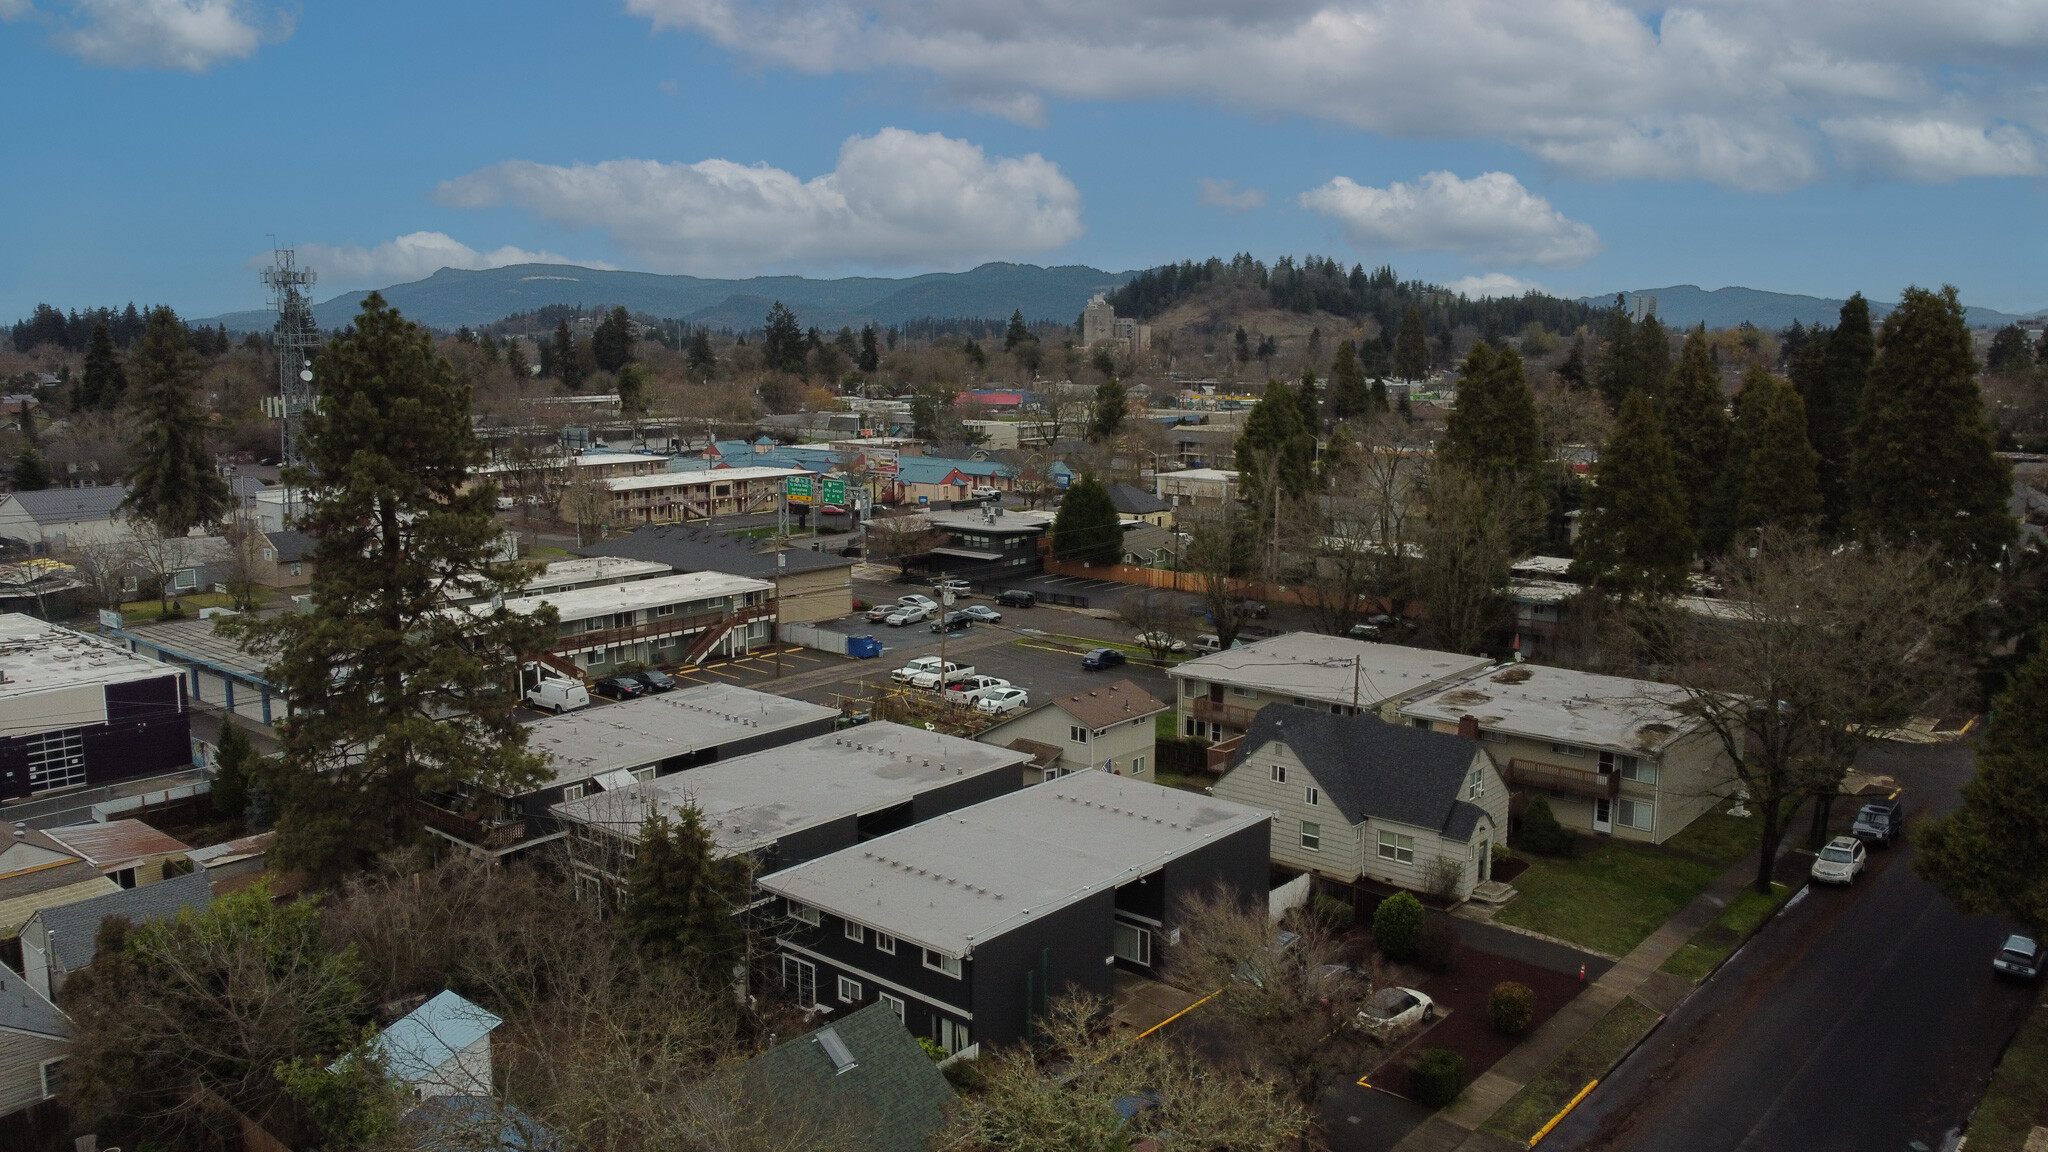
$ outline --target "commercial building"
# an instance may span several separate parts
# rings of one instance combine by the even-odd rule
[[[1004,509],[996,505],[984,505],[978,508],[929,512],[923,529],[944,534],[942,541],[920,554],[902,557],[903,569],[989,582],[1026,578],[1043,572],[1042,542],[1047,536],[1056,513],[1049,511],[1024,511]]]
[[[856,561],[833,552],[799,548],[762,550],[760,542],[698,525],[653,525],[640,527],[627,535],[579,550],[585,556],[655,563],[679,573],[710,571],[773,582],[777,590],[778,620],[782,623],[812,623],[844,617],[852,611],[851,573]]]
[[[1160,473],[1155,476],[1155,493],[1175,509],[1184,506],[1218,507],[1234,503],[1237,498],[1238,472],[1215,468],[1197,468],[1180,471]]]
[[[900,1013],[908,1028],[956,1053],[976,1042],[997,1046],[1025,1038],[1050,1001],[1072,989],[1109,998],[1118,968],[1152,974],[1181,902],[1225,886],[1263,910],[1267,892],[1270,813],[1238,803],[1091,771],[986,801],[766,876],[758,887],[782,900],[781,911],[790,928],[781,941],[780,977],[795,1001],[848,1011],[877,1001]]]
[[[717,516],[775,511],[789,477],[817,475],[801,468],[747,466],[689,471],[670,471],[644,475],[620,477],[602,481],[611,493],[611,505],[604,522],[612,526],[704,520]],[[575,523],[579,514],[572,501],[564,500],[564,515]]]
[[[506,600],[505,608],[524,615],[552,605],[559,616],[559,636],[549,651],[594,675],[606,675],[623,664],[695,663],[714,653],[737,654],[769,642],[776,615],[773,584],[719,572],[693,572]]]
[[[1082,348],[1091,348],[1099,344],[1110,343],[1120,345],[1125,353],[1135,353],[1149,348],[1150,326],[1129,318],[1118,318],[1103,294],[1099,293],[1093,296],[1082,312],[1081,342]]]
[[[1156,716],[1169,707],[1127,678],[1097,688],[1056,696],[1043,705],[982,731],[977,740],[1031,754],[1034,760],[1026,768],[1026,783],[1049,781],[1080,771],[1097,771],[1149,781],[1155,777]]]
[[[192,765],[190,731],[181,673],[106,641],[18,614],[0,615],[0,733],[0,803],[71,789],[164,774]]]
[[[1188,661],[1168,670],[1175,682],[1184,735],[1221,741],[1246,733],[1260,709],[1273,702],[1314,707],[1345,715],[1382,714],[1391,719],[1391,706],[1491,667],[1488,658],[1298,632],[1281,635]]]

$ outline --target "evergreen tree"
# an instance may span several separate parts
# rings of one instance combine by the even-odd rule
[[[1006,329],[1004,341],[1004,352],[1014,352],[1020,345],[1033,341],[1034,336],[1022,317],[1021,310],[1014,311]]]
[[[1947,814],[1930,819],[1915,838],[1915,867],[1962,910],[1973,915],[2007,917],[2025,927],[2036,940],[2048,931],[2048,850],[2048,648],[2041,649],[2016,673],[2009,687],[1993,704],[1991,724],[1975,757],[1975,773],[1962,787],[1962,805]]]
[[[1566,357],[1555,372],[1559,378],[1568,388],[1575,389],[1583,387],[1588,383],[1588,369],[1585,333],[1582,328],[1575,335]]]
[[[250,788],[258,766],[259,758],[249,737],[240,724],[228,719],[223,722],[216,752],[216,767],[209,796],[214,814],[222,819],[239,823],[248,809]]]
[[[1815,327],[1789,362],[1792,381],[1799,392],[1808,417],[1808,440],[1820,456],[1819,474],[1825,527],[1831,536],[1847,530],[1851,516],[1848,478],[1851,464],[1851,435],[1877,350],[1867,300],[1858,292],[1842,305],[1837,326],[1831,330]]]
[[[13,463],[10,473],[10,487],[16,491],[37,491],[47,489],[52,482],[52,475],[45,459],[35,443],[29,442],[24,444]]]
[[[1333,417],[1339,421],[1362,418],[1375,412],[1373,392],[1352,340],[1344,340],[1338,347],[1331,366],[1329,406]],[[1384,385],[1379,400],[1384,405]]]
[[[685,808],[673,822],[658,814],[643,822],[634,858],[626,874],[626,888],[621,910],[622,927],[654,956],[675,962],[708,988],[733,984],[732,968],[741,955],[743,941],[741,912],[746,906],[752,879],[746,856],[722,856],[695,808]]]
[[[141,432],[126,481],[131,490],[121,507],[155,525],[167,537],[183,537],[192,528],[216,523],[231,507],[231,495],[206,444],[207,417],[202,409],[197,361],[189,349],[186,328],[166,306],[152,309],[135,362],[136,380],[130,396]]]
[[[565,387],[572,391],[580,390],[584,377],[578,343],[573,336],[566,319],[562,319],[553,335],[551,344],[546,348],[544,371],[562,382]]]
[[[625,306],[615,306],[594,328],[590,343],[592,356],[597,367],[605,372],[618,373],[634,358],[635,324]]]
[[[2014,376],[2025,375],[2033,366],[2032,348],[2023,329],[2016,323],[2003,327],[1995,334],[1987,354],[1985,369],[1989,373]]]
[[[1304,367],[1299,385],[1296,390],[1296,398],[1301,410],[1303,421],[1312,434],[1318,433],[1323,428],[1323,402],[1320,392],[1318,379],[1313,369]]]
[[[1618,294],[1615,305],[1608,313],[1602,336],[1598,360],[1594,373],[1594,382],[1611,409],[1617,411],[1629,392],[1640,387],[1642,375],[1638,361],[1641,349],[1624,296]]]
[[[1624,398],[1613,432],[1597,464],[1587,517],[1572,570],[1575,579],[1587,582],[1614,596],[1646,598],[1677,593],[1684,588],[1694,541],[1686,522],[1686,497],[1679,484],[1670,448],[1650,399],[1638,389]]]
[[[521,343],[516,340],[508,339],[505,348],[505,361],[509,374],[516,380],[525,381],[531,378],[531,366],[527,359]]]
[[[1424,319],[1418,306],[1410,305],[1404,312],[1394,349],[1393,372],[1397,378],[1410,381],[1426,380],[1429,376],[1430,358]]]
[[[1705,525],[1699,537],[1700,552],[1712,556],[1721,555],[1729,549],[1742,526],[1739,514],[1742,505],[1751,447],[1760,437],[1768,403],[1771,398],[1770,390],[1754,388],[1755,374],[1748,374],[1733,399],[1734,415],[1729,427],[1728,443],[1721,470],[1713,488],[1704,495],[1688,491],[1688,501],[1704,500],[1707,506],[1699,521]]]
[[[707,379],[715,370],[717,361],[708,333],[700,328],[693,336],[689,343],[686,358],[687,369],[701,379]]]
[[[1671,360],[1668,331],[1653,314],[1645,317],[1635,330],[1637,347],[1636,364],[1638,376],[1634,386],[1642,388],[1653,400],[1661,400],[1671,368]]]
[[[1727,455],[1730,432],[1725,395],[1702,324],[1687,335],[1678,363],[1667,384],[1664,405],[1666,430],[1672,444],[1675,470],[1688,501],[1688,522],[1697,536],[1705,534],[1711,509],[1710,493],[1715,492]]]
[[[775,301],[765,318],[762,341],[764,367],[773,371],[801,374],[806,366],[808,349],[795,314],[779,301]]]
[[[1121,560],[1124,550],[1120,519],[1106,485],[1091,474],[1073,481],[1060,501],[1052,529],[1052,551],[1057,560],[1113,565]]]
[[[1437,454],[1448,463],[1483,476],[1509,475],[1532,478],[1542,464],[1541,443],[1533,393],[1527,383],[1523,363],[1515,349],[1496,350],[1482,341],[1474,345],[1460,371],[1456,404],[1448,418]]]
[[[944,395],[927,386],[918,390],[912,397],[910,404],[913,437],[928,442],[937,441],[940,414],[947,401]]]
[[[1249,413],[1234,449],[1242,499],[1253,509],[1266,507],[1272,494],[1266,489],[1269,479],[1276,482],[1283,498],[1298,499],[1313,492],[1314,435],[1302,422],[1300,405],[1291,388],[1281,380],[1270,381],[1261,400]]]
[[[501,350],[498,342],[490,331],[486,329],[479,334],[478,347],[486,363],[497,364],[501,358]]]
[[[617,390],[622,414],[630,417],[644,412],[647,404],[649,374],[645,365],[637,361],[629,361],[621,366],[617,378]]]
[[[1745,530],[1773,525],[1803,531],[1813,528],[1823,510],[1817,475],[1818,455],[1807,442],[1807,420],[1802,401],[1791,385],[1758,366],[1752,366],[1744,391],[1752,395],[1744,417],[1754,420],[1754,432],[1747,436],[1742,491],[1736,512],[1736,528]]]
[[[856,363],[861,372],[871,374],[877,371],[879,366],[879,350],[877,346],[876,329],[872,324],[863,327],[860,334],[860,348]]]
[[[276,786],[280,863],[328,877],[354,869],[418,834],[417,795],[517,795],[543,778],[544,760],[525,751],[526,730],[517,721],[516,668],[553,641],[558,622],[551,606],[523,616],[501,606],[530,576],[522,566],[497,559],[501,529],[495,518],[496,487],[472,482],[487,455],[471,428],[469,391],[434,352],[430,336],[371,293],[351,329],[325,346],[317,367],[323,401],[305,422],[306,467],[287,475],[306,496],[305,531],[314,540],[311,612],[230,619],[228,629],[271,658],[265,677],[295,702],[283,729],[282,761],[268,777]],[[471,608],[449,610],[457,596]]]
[[[1117,377],[1110,375],[1098,386],[1094,394],[1090,425],[1090,439],[1098,443],[1106,443],[1113,439],[1122,431],[1127,417],[1128,397],[1125,387]]]
[[[93,326],[84,362],[82,380],[73,394],[73,410],[113,410],[124,400],[127,385],[125,371],[116,353],[109,327],[105,321],[96,321]]]
[[[2018,533],[2009,508],[2011,467],[1997,455],[1978,386],[1969,330],[1953,286],[1936,293],[1910,287],[1885,322],[1853,435],[1850,487],[1854,512],[1863,533],[1876,540],[1932,542],[1956,560],[1986,564],[1996,562]]]

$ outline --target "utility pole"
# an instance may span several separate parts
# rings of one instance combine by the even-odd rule
[[[1362,656],[1354,654],[1354,683],[1352,697],[1352,715],[1357,716],[1360,704],[1360,694],[1362,674]]]
[[[786,549],[778,548],[776,555],[776,571],[773,606],[774,618],[770,625],[770,643],[774,653],[775,679],[779,680],[782,672],[781,652],[779,635],[780,617],[780,582],[786,567]]]
[[[940,663],[937,688],[942,702],[948,681],[947,646],[950,631],[947,622],[954,596],[953,590],[949,587],[940,587],[940,610],[939,631],[941,636]]]

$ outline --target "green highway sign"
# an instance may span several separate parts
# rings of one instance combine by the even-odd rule
[[[821,484],[823,502],[827,504],[844,505],[847,497],[846,482],[843,478],[828,478],[823,479]]]
[[[786,494],[789,500],[809,503],[812,499],[812,481],[810,477],[804,476],[791,476],[786,479]]]

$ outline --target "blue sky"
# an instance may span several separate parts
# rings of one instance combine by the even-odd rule
[[[263,303],[254,267],[274,235],[321,271],[320,295],[418,278],[443,264],[475,266],[537,258],[701,275],[911,273],[1003,259],[1120,269],[1235,252],[1327,254],[1445,282],[1539,285],[1571,294],[1680,283],[1893,299],[1905,283],[1957,283],[1970,303],[2015,311],[2048,307],[2041,214],[2048,163],[2048,6],[1959,0],[1935,10],[1901,0],[1698,0],[1683,10],[1585,0],[945,0],[628,0],[605,3],[315,3],[283,8],[247,0],[0,0],[0,100],[13,111],[0,247],[0,320],[33,306],[164,301],[195,317]]]

